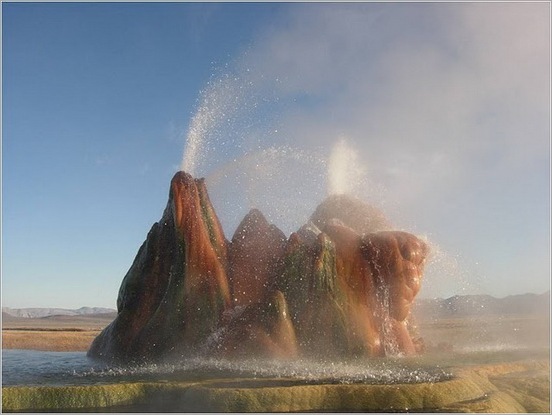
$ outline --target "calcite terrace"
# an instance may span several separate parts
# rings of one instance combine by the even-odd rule
[[[420,287],[428,247],[422,240],[411,234],[395,230],[380,211],[350,196],[333,195],[320,204],[306,224],[287,238],[276,226],[270,224],[260,211],[253,209],[244,218],[230,241],[225,238],[220,222],[210,201],[204,180],[179,171],[171,181],[169,199],[161,220],[153,225],[120,287],[117,303],[118,317],[94,340],[88,355],[108,361],[133,362],[157,360],[169,356],[253,356],[291,358],[303,356],[315,357],[340,356],[377,356],[418,353],[422,347],[422,339],[412,338],[409,325],[411,307]]]

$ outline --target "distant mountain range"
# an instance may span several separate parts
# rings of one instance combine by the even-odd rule
[[[82,307],[78,309],[47,308],[16,308],[2,307],[2,316],[7,315],[12,317],[27,318],[41,318],[55,316],[80,316],[116,313],[116,309],[96,307]]]
[[[513,295],[502,298],[498,298],[488,295],[458,295],[445,299],[418,299],[413,308],[413,312],[415,316],[431,316],[435,318],[448,318],[478,316],[489,316],[493,315],[502,316],[515,315],[519,316],[536,315],[550,315],[550,291],[542,294],[527,294]]]
[[[550,291],[542,294],[524,294],[508,296],[503,298],[498,298],[488,295],[458,295],[445,299],[417,299],[413,309],[414,315],[420,317],[448,318],[478,316],[503,315],[550,315]],[[46,308],[14,308],[2,307],[3,316],[23,318],[45,318],[55,316],[86,316],[108,314],[116,315],[116,309],[96,307],[82,307],[78,309]]]

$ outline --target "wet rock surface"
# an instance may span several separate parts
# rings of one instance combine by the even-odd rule
[[[204,180],[179,171],[171,181],[169,199],[161,220],[154,224],[121,285],[117,302],[118,312],[116,319],[96,338],[88,352],[89,356],[109,361],[129,362],[150,361],[173,355],[256,356],[286,358],[301,356],[364,356],[411,355],[420,352],[420,340],[412,338],[409,322],[412,304],[420,288],[428,247],[422,240],[409,233],[391,230],[391,224],[378,209],[345,195],[330,196],[317,207],[309,222],[288,238],[256,209],[251,210],[241,222],[231,240],[227,240],[209,198]]]
[[[88,355],[109,360],[131,361],[152,359],[180,350],[196,352],[212,332],[218,328],[223,312],[230,308],[230,293],[227,276],[227,244],[219,221],[210,202],[204,181],[195,179],[181,171],[172,178],[168,203],[161,220],[154,224],[121,285],[117,302],[118,316],[94,341]]]
[[[229,249],[229,278],[232,289],[232,306],[246,306],[260,301],[267,293],[272,286],[285,249],[286,239],[284,233],[275,226],[270,224],[259,210],[253,208],[245,217],[239,225],[234,234]]]
[[[344,384],[320,380],[316,382],[282,378],[247,378],[160,382],[155,381],[56,387],[48,386],[27,386],[3,387],[2,408],[4,412],[66,412],[244,412],[440,412],[497,413],[550,412],[549,384],[549,360],[537,360],[454,368],[454,377],[435,382],[379,384],[354,383]]]

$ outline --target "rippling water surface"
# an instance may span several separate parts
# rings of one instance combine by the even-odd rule
[[[3,385],[71,385],[136,381],[160,381],[193,380],[224,378],[284,378],[311,383],[366,383],[373,384],[433,382],[447,379],[452,376],[437,365],[416,365],[400,359],[382,359],[347,361],[332,361],[326,362],[302,360],[281,361],[277,360],[229,360],[196,358],[155,364],[146,364],[134,366],[110,366],[88,358],[84,352],[48,352],[25,350],[4,350],[2,358]]]
[[[50,352],[27,350],[2,350],[2,386],[23,385],[83,385],[143,381],[197,381],[211,379],[255,378],[260,379],[277,378],[306,384],[319,383],[345,383],[385,384],[406,383],[437,382],[452,378],[452,368],[465,365],[484,364],[535,358],[549,358],[549,348],[538,349],[530,349],[508,344],[497,344],[493,346],[465,348],[453,353],[427,354],[414,358],[382,358],[347,360],[319,361],[302,359],[298,360],[280,360],[258,359],[234,360],[207,358],[196,358],[178,359],[157,363],[124,366],[110,365],[88,358],[84,352]]]

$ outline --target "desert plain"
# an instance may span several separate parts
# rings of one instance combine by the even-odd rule
[[[53,316],[38,318],[26,318],[10,316],[4,313],[2,317],[2,349],[23,349],[49,351],[87,351],[92,341],[100,332],[105,327],[114,319],[115,313],[100,314],[77,316]]]
[[[405,359],[405,365],[436,365],[454,375],[450,380],[434,383],[378,385],[346,384],[324,381],[306,383],[289,378],[209,379],[199,381],[145,381],[83,386],[31,386],[3,387],[3,412],[56,411],[183,412],[200,410],[206,412],[280,412],[294,411],[347,412],[417,411],[428,412],[492,412],[496,413],[517,412],[550,413],[550,317],[543,314],[500,315],[481,313],[455,316],[415,316],[416,330],[425,339],[427,350],[423,356]],[[4,315],[2,326],[2,349],[26,349],[50,351],[86,351],[97,334],[114,319],[114,314],[82,316],[53,316],[45,318],[18,318]]]

